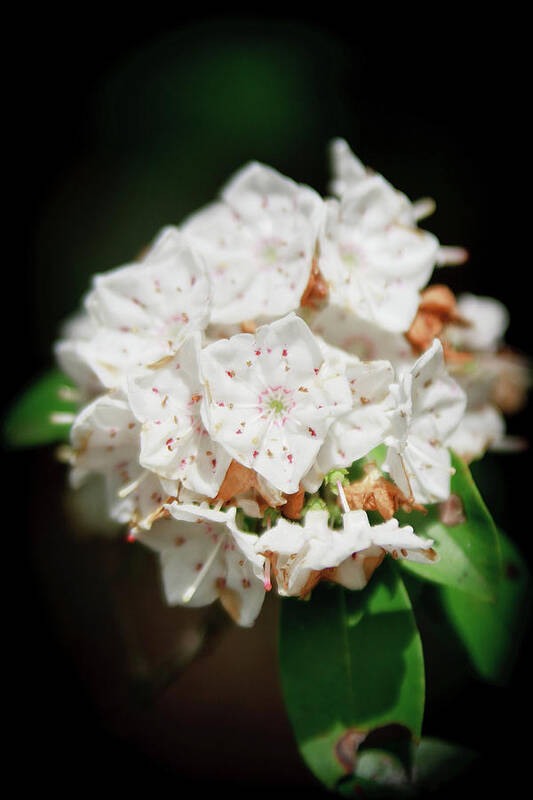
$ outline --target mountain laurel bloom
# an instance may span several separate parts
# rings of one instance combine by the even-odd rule
[[[462,249],[442,247],[435,236],[417,225],[435,206],[429,198],[414,202],[360,162],[343,139],[332,142],[332,196],[326,197],[258,162],[243,166],[221,190],[218,198],[177,225],[166,226],[138,260],[95,276],[79,313],[65,324],[55,350],[60,367],[76,382],[80,403],[70,441],[71,483],[77,486],[92,473],[104,478],[109,516],[127,526],[128,536],[158,553],[165,597],[170,604],[202,606],[219,600],[238,625],[250,626],[258,616],[267,590],[306,598],[320,580],[362,590],[386,556],[432,564],[440,558],[433,542],[392,516],[397,509],[419,509],[448,500],[452,472],[450,446],[466,457],[478,457],[503,437],[502,411],[516,406],[530,382],[526,365],[502,350],[508,312],[495,300],[466,295],[457,301],[447,287],[427,289],[436,266],[465,259]],[[444,311],[434,298],[447,300]]]

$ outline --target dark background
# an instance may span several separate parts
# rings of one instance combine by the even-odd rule
[[[359,157],[413,199],[430,194],[437,202],[437,213],[422,224],[444,243],[465,246],[472,255],[466,267],[442,269],[435,277],[455,290],[497,297],[512,311],[507,343],[531,353],[530,97],[527,50],[519,19],[503,18],[470,23],[450,12],[395,20],[386,13],[374,21],[342,17],[339,7],[325,16],[205,18],[189,14],[176,24],[151,14],[114,21],[106,17],[33,17],[12,29],[15,51],[5,75],[8,145],[4,151],[8,213],[4,230],[5,319],[3,404],[7,405],[33,377],[51,364],[50,352],[60,321],[76,308],[92,274],[130,260],[162,225],[175,222],[211,199],[232,172],[253,157],[325,193],[328,179],[327,144],[335,135],[345,137]],[[62,474],[49,466],[52,450],[6,455],[8,524],[5,563],[15,582],[4,612],[16,628],[10,661],[14,664],[17,720],[12,729],[15,753],[23,753],[45,784],[66,788],[71,782],[125,788],[183,786],[185,779],[108,730],[56,625],[33,546],[35,530],[48,514],[46,490],[52,493]],[[464,719],[440,709],[431,721],[450,738],[459,726],[465,743],[499,755],[493,770],[476,776],[490,796],[506,784],[507,763],[513,775],[525,768],[526,750],[516,727],[531,704],[526,679],[530,666],[524,654],[507,690],[474,688],[460,697]],[[502,526],[519,542],[531,565],[529,493],[530,458],[528,453],[497,458],[488,502]],[[509,432],[531,437],[530,413],[524,412],[509,421]],[[266,749],[264,785],[280,792]],[[205,764],[207,787],[218,791]]]

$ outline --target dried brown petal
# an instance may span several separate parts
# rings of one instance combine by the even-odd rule
[[[301,484],[300,485],[298,491],[291,494],[284,493],[283,495],[286,499],[286,503],[281,507],[282,514],[289,519],[298,520],[301,518],[301,510],[303,506],[305,497],[305,491]]]
[[[326,301],[328,294],[328,286],[318,266],[318,260],[315,255],[312,262],[311,272],[308,283],[301,297],[300,304],[303,307],[309,307],[316,310],[320,308],[322,304]]]
[[[234,460],[232,460],[229,466],[223,481],[215,498],[215,502],[221,500],[224,504],[237,495],[242,493],[253,487],[255,482],[255,471],[245,466]]]

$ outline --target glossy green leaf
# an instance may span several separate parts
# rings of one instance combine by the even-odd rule
[[[501,558],[496,527],[488,510],[476,487],[467,465],[452,452],[452,464],[456,471],[451,480],[451,493],[461,499],[464,521],[457,524],[448,525],[441,521],[441,512],[439,504],[429,506],[427,514],[414,511],[410,513],[400,512],[396,515],[402,524],[411,525],[417,534],[435,540],[434,547],[441,558],[438,562],[428,565],[405,560],[401,561],[402,567],[413,574],[433,582],[459,589],[482,600],[496,602],[501,574]]]
[[[17,398],[6,416],[3,426],[3,438],[7,445],[14,448],[33,446],[68,440],[70,423],[61,422],[61,417],[54,421],[54,414],[70,414],[76,412],[76,405],[68,396],[73,389],[71,381],[60,371],[55,369],[46,373]]]
[[[516,546],[507,536],[499,532],[502,560],[502,576],[497,603],[486,603],[449,587],[440,587],[441,601],[447,616],[477,672],[488,681],[501,684],[507,682],[520,649],[520,644],[526,628],[531,608],[531,576],[527,566]]]
[[[298,746],[307,765],[328,788],[333,788],[340,779],[353,771],[359,745],[373,729],[391,725],[407,732],[408,738],[420,736],[424,704],[425,683],[422,647],[408,595],[395,565],[387,560],[379,568],[364,591],[352,591],[330,584],[320,584],[307,602],[291,598],[283,601],[280,629],[280,666],[283,694]]]

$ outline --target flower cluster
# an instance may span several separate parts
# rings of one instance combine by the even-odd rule
[[[412,202],[379,175],[365,168],[341,139],[332,143],[332,196],[327,198],[256,162],[238,172],[215,201],[176,227],[166,227],[136,262],[96,276],[79,315],[68,322],[55,350],[60,367],[76,382],[83,402],[71,431],[71,480],[77,486],[91,472],[105,476],[110,517],[128,525],[128,536],[159,552],[167,602],[200,606],[219,600],[239,625],[252,625],[272,584],[283,595],[307,596],[319,580],[334,581],[354,590],[364,587],[386,554],[431,564],[438,558],[431,540],[418,536],[410,525],[400,526],[393,513],[445,501],[450,497],[451,448],[468,460],[505,441],[502,412],[519,403],[529,379],[523,362],[499,348],[507,321],[505,309],[495,300],[465,296],[457,300],[446,286],[429,283],[435,267],[465,259],[462,248],[446,248],[416,223],[433,210],[432,200]]]

